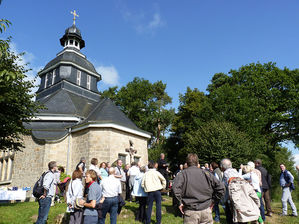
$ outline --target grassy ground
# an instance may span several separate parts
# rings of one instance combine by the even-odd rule
[[[0,224],[20,224],[33,223],[36,221],[38,210],[38,202],[24,202],[26,203],[4,204],[0,205]],[[175,217],[171,198],[165,197],[166,200],[162,202],[162,223],[169,224],[179,224],[183,223],[181,217]],[[267,217],[266,224],[279,223],[292,224],[299,223],[299,218],[291,217],[281,217],[277,214],[281,213],[281,203],[279,202],[272,203],[274,214],[271,218]],[[136,203],[127,203],[120,216],[118,216],[118,223],[123,224],[128,224],[137,223],[134,219],[134,213],[138,206]],[[53,207],[51,207],[49,215],[48,223],[53,224],[57,222],[59,215],[65,213],[66,205],[63,203],[57,204]],[[224,213],[221,209],[221,223],[226,223]],[[153,208],[152,219],[152,223],[155,223],[155,213]],[[108,216],[105,223],[109,223],[109,218]],[[297,208],[299,209],[299,203],[296,203]],[[289,209],[289,215],[291,212]]]

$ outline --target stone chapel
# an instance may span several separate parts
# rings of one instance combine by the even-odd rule
[[[140,129],[109,99],[101,97],[96,84],[101,80],[101,76],[80,50],[85,47],[85,42],[82,38],[81,33],[74,23],[71,27],[67,28],[60,42],[63,49],[38,74],[41,80],[37,93],[36,100],[46,106],[30,122],[24,124],[26,128],[31,130],[31,136],[24,136],[25,147],[22,152],[8,153],[8,152],[0,154],[0,185],[23,187],[32,187],[41,174],[48,169],[47,164],[51,161],[56,161],[58,165],[64,166],[67,174],[71,174],[81,157],[85,157],[88,169],[91,158],[95,157],[101,162],[114,162],[118,159],[122,159],[124,164],[134,161],[140,161],[144,166],[148,161],[147,142],[151,134]],[[129,153],[130,149],[135,152],[133,155]]]

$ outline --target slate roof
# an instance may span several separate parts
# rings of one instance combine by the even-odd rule
[[[105,124],[114,124],[118,125],[148,134],[150,134],[140,129],[109,99],[105,98],[101,98],[97,101],[89,99],[83,96],[70,92],[66,89],[62,89],[55,92],[51,95],[38,100],[47,108],[39,111],[37,115],[41,117],[45,116],[49,116],[53,117],[57,116],[62,117],[78,117],[82,119],[79,121],[50,121],[36,120],[28,123],[24,123],[25,128],[32,130],[32,134],[34,138],[40,140],[53,141],[61,139],[68,134],[68,129],[71,128],[83,126],[90,123]]]
[[[75,53],[74,53],[66,51],[64,52],[52,60],[45,66],[43,70],[45,70],[52,66],[61,61],[72,62],[94,73],[98,74],[91,62],[90,62],[85,58]],[[39,72],[42,73],[42,72],[43,71]]]
[[[116,124],[136,130],[141,131],[143,131],[137,127],[110,99],[105,98],[100,101],[94,109],[89,115],[82,123],[112,123]]]

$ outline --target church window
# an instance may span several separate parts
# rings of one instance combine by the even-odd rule
[[[0,184],[1,182],[10,181],[12,178],[12,174],[14,158],[14,153],[12,152],[2,152],[0,155]]]
[[[76,40],[75,42],[75,46],[77,47],[78,46],[78,42]]]
[[[73,45],[73,40],[70,40],[70,45]]]
[[[122,163],[125,164],[126,164],[126,156],[128,155],[124,154],[120,154],[122,153],[118,154],[118,159],[122,160]]]
[[[48,83],[48,72],[45,76],[45,83],[44,88],[46,88]]]
[[[90,89],[91,85],[91,76],[89,75],[87,75],[87,89],[91,90]]]
[[[78,70],[77,73],[77,85],[80,85],[81,83],[81,71]]]
[[[52,75],[52,86],[55,82],[56,74],[56,69],[54,69]]]
[[[134,156],[134,162],[137,163],[140,161],[140,157],[138,156]]]

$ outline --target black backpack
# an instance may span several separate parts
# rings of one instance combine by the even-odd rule
[[[33,196],[37,198],[40,198],[44,193],[44,188],[43,186],[44,176],[49,172],[51,171],[46,171],[48,172],[44,172],[39,179],[35,184],[33,188]]]

